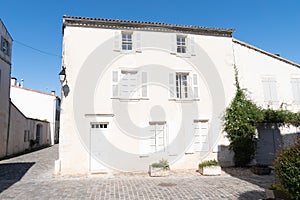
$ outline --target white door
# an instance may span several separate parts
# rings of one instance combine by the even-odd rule
[[[208,128],[208,121],[198,121],[200,122],[195,122],[194,126],[194,151],[197,152],[202,152],[209,151],[209,145]]]
[[[91,133],[90,140],[90,171],[93,172],[102,172],[107,171],[107,167],[104,166],[102,161],[106,158],[104,157],[107,156],[107,151],[106,144],[104,140],[106,134],[108,133],[107,128],[107,123],[105,126],[100,124],[91,124],[90,133]]]

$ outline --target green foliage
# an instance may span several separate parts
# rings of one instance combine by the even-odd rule
[[[214,166],[220,166],[219,162],[215,160],[209,160],[207,161],[206,161],[199,163],[199,167],[203,167]]]
[[[275,123],[279,125],[292,125],[297,127],[300,126],[300,113],[294,113],[290,111],[281,109],[277,110],[274,110],[269,108],[267,109],[261,110],[261,111],[263,115],[264,116],[262,121],[259,122],[266,123]]]
[[[296,144],[287,148],[283,150],[278,154],[274,164],[275,168],[275,173],[279,181],[281,186],[288,192],[291,197],[292,198],[296,199],[300,199],[300,138],[298,138],[298,140]]]
[[[170,168],[168,161],[164,159],[162,159],[157,163],[153,163],[151,166],[155,168],[162,168],[166,170],[169,170]]]
[[[255,137],[257,124],[262,121],[264,116],[260,108],[247,97],[244,90],[240,88],[239,83],[237,77],[237,69],[236,72],[236,87],[237,89],[236,94],[230,105],[226,110],[224,120],[224,129],[227,133],[227,136],[230,142],[230,148],[234,153],[234,160],[236,166],[245,166],[251,162],[254,157],[256,148],[256,142]]]

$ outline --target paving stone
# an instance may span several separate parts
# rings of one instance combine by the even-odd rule
[[[223,174],[222,176],[212,177],[202,176],[195,172],[187,170],[175,173],[173,171],[169,177],[150,177],[146,174],[140,174],[130,175],[123,173],[106,176],[99,175],[88,177],[56,177],[52,175],[54,168],[54,162],[58,157],[58,144],[54,146],[24,155],[9,159],[0,161],[0,199],[18,199],[22,200],[31,199],[53,199],[58,200],[89,199],[125,199],[134,199],[138,200],[147,199],[168,199],[172,200],[187,199],[195,200],[202,199],[208,200],[223,199],[264,199],[264,188],[271,184],[274,180],[274,175],[260,176],[255,175],[248,172],[244,173],[239,172],[236,176],[228,174]]]

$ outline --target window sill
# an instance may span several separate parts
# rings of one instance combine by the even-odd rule
[[[121,101],[136,101],[145,100],[149,100],[149,98],[126,98],[118,97],[114,97],[110,99],[115,99]]]
[[[172,52],[170,54],[178,56],[176,57],[189,58],[193,56],[197,56],[194,54],[186,53],[182,53]]]
[[[169,101],[175,101],[177,103],[191,103],[196,101],[200,101],[200,99],[169,99]]]
[[[129,54],[142,53],[142,50],[116,50],[116,49],[113,51],[118,52],[122,54]]]

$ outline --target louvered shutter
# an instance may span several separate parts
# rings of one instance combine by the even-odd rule
[[[141,47],[141,33],[139,32],[134,32],[133,37],[134,35],[133,45],[134,43],[134,48],[136,52],[142,52]]]
[[[170,40],[171,54],[176,54],[177,52],[177,38],[176,34],[171,34]]]
[[[144,99],[145,98],[149,95],[148,94],[147,82],[148,82],[147,72],[142,72],[141,75],[141,84],[142,82],[141,91],[141,95]]]
[[[119,97],[120,86],[119,83],[119,73],[121,72],[117,71],[112,71],[112,97]]]
[[[264,101],[268,103],[271,101],[271,94],[269,85],[269,81],[268,78],[263,78],[262,81],[264,96]]]
[[[173,73],[169,73],[169,90],[170,98],[175,98],[175,74]]]
[[[299,89],[300,83],[300,79],[293,79],[291,80],[292,90],[294,103],[298,105],[300,104],[300,87]]]
[[[269,78],[270,91],[271,95],[271,100],[273,103],[278,102],[277,91],[277,83],[275,79],[276,78]]]
[[[121,42],[122,44],[121,32],[119,31],[115,31],[114,40],[114,51],[121,51]]]
[[[191,56],[195,56],[195,45],[194,36],[190,36],[189,39],[189,52]]]
[[[193,74],[193,78],[192,83],[193,81],[192,85],[193,89],[193,95],[194,99],[198,99],[199,98],[199,94],[198,79],[198,75],[197,74]]]

